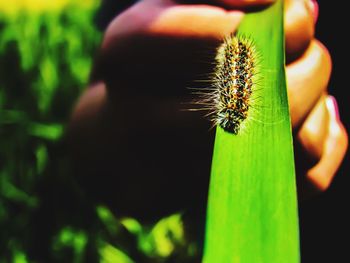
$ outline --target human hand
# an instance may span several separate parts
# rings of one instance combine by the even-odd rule
[[[210,125],[200,113],[181,111],[183,104],[190,96],[187,88],[192,81],[211,71],[213,55],[224,36],[236,31],[237,27],[244,16],[243,10],[247,7],[263,7],[272,1],[251,1],[227,0],[196,1],[196,4],[184,4],[171,0],[143,0],[126,10],[114,19],[106,31],[99,58],[95,66],[93,77],[95,87],[87,91],[78,104],[72,119],[74,125],[83,127],[86,134],[98,134],[99,145],[93,153],[107,152],[102,159],[96,158],[89,162],[89,167],[93,163],[108,173],[119,173],[117,181],[104,178],[107,183],[102,188],[108,192],[108,187],[115,187],[111,191],[119,196],[106,198],[123,200],[117,204],[134,214],[156,211],[163,205],[165,209],[183,208],[191,199],[194,203],[199,200],[205,204],[212,152],[213,132],[207,132]],[[301,148],[296,153],[296,158],[304,167],[299,170],[299,177],[306,178],[320,190],[326,189],[338,168],[347,147],[347,135],[340,121],[334,121],[334,111],[325,94],[331,70],[331,61],[328,52],[317,40],[313,39],[316,10],[312,2],[302,0],[286,1],[285,18],[288,93],[289,97],[293,130]],[[86,120],[95,118],[98,122],[86,129]],[[305,164],[305,156],[314,156],[313,163]],[[324,132],[316,136],[311,132],[318,129]],[[134,194],[130,194],[125,185],[132,186]],[[89,173],[95,169],[86,169]],[[197,189],[195,196],[192,189]]]
[[[290,110],[294,134],[296,167],[297,171],[298,187],[302,199],[311,195],[318,191],[325,191],[330,185],[345,155],[348,145],[348,138],[347,133],[340,119],[336,99],[328,94],[327,90],[332,68],[330,55],[325,47],[314,36],[314,27],[317,21],[318,13],[318,5],[316,1],[308,1],[286,0],[285,5],[286,10],[285,21],[287,32],[286,39],[287,65],[286,69]]]

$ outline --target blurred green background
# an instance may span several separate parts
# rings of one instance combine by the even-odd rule
[[[199,253],[196,245],[186,243],[181,214],[175,214],[146,226],[131,218],[117,218],[105,204],[97,204],[88,198],[73,178],[66,152],[64,136],[70,113],[78,97],[86,87],[93,59],[102,37],[102,32],[95,27],[94,18],[101,3],[97,0],[0,0],[0,263],[11,262],[17,263],[34,262],[183,262]]]

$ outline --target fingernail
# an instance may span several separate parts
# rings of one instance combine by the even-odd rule
[[[319,14],[319,6],[316,0],[311,0],[312,7],[314,19],[314,23],[316,24]]]
[[[326,101],[327,107],[329,111],[333,118],[334,116],[335,118],[335,120],[338,121],[340,120],[340,117],[338,104],[334,96],[330,96],[330,94],[327,98],[327,103]]]

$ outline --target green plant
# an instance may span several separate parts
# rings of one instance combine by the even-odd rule
[[[261,57],[259,61],[259,68],[260,74],[258,86],[255,91],[259,93],[259,101],[252,105],[257,113],[244,131],[236,135],[225,132],[222,128],[217,127],[214,151],[208,204],[204,261],[208,263],[217,262],[299,262],[298,222],[296,189],[292,137],[285,77],[283,14],[283,1],[278,1],[266,10],[246,15],[238,30],[239,34],[248,35],[252,40]]]
[[[30,254],[38,254],[50,261],[58,260],[55,249],[62,252],[60,256],[66,262],[81,262],[79,253],[85,245],[86,234],[82,232],[82,227],[68,227],[74,223],[71,214],[71,207],[64,207],[66,199],[79,200],[79,195],[69,177],[69,170],[63,150],[64,146],[62,140],[69,115],[75,101],[86,85],[93,57],[100,40],[101,34],[94,26],[93,19],[98,5],[98,1],[89,1],[89,4],[80,4],[76,1],[52,1],[50,5],[46,2],[29,2],[19,1],[15,3],[0,2],[0,154],[0,226],[1,230],[0,241],[1,249],[0,262],[28,262]],[[66,239],[65,245],[57,246],[56,237],[64,229],[65,237],[69,231],[77,234],[75,241]],[[77,251],[70,256],[68,251],[72,249]],[[57,193],[56,198],[53,193]]]

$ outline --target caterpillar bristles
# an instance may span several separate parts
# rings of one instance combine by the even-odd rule
[[[207,115],[213,123],[213,126],[218,125],[227,132],[237,135],[243,127],[242,123],[248,118],[250,109],[252,108],[253,94],[256,90],[256,84],[257,66],[259,58],[254,43],[250,38],[241,35],[235,36],[232,34],[225,38],[223,42],[217,50],[217,54],[215,58],[216,64],[211,78],[209,87],[201,89],[197,88],[195,93],[200,98],[192,103],[201,106],[201,108],[190,110],[204,110],[208,111]]]

